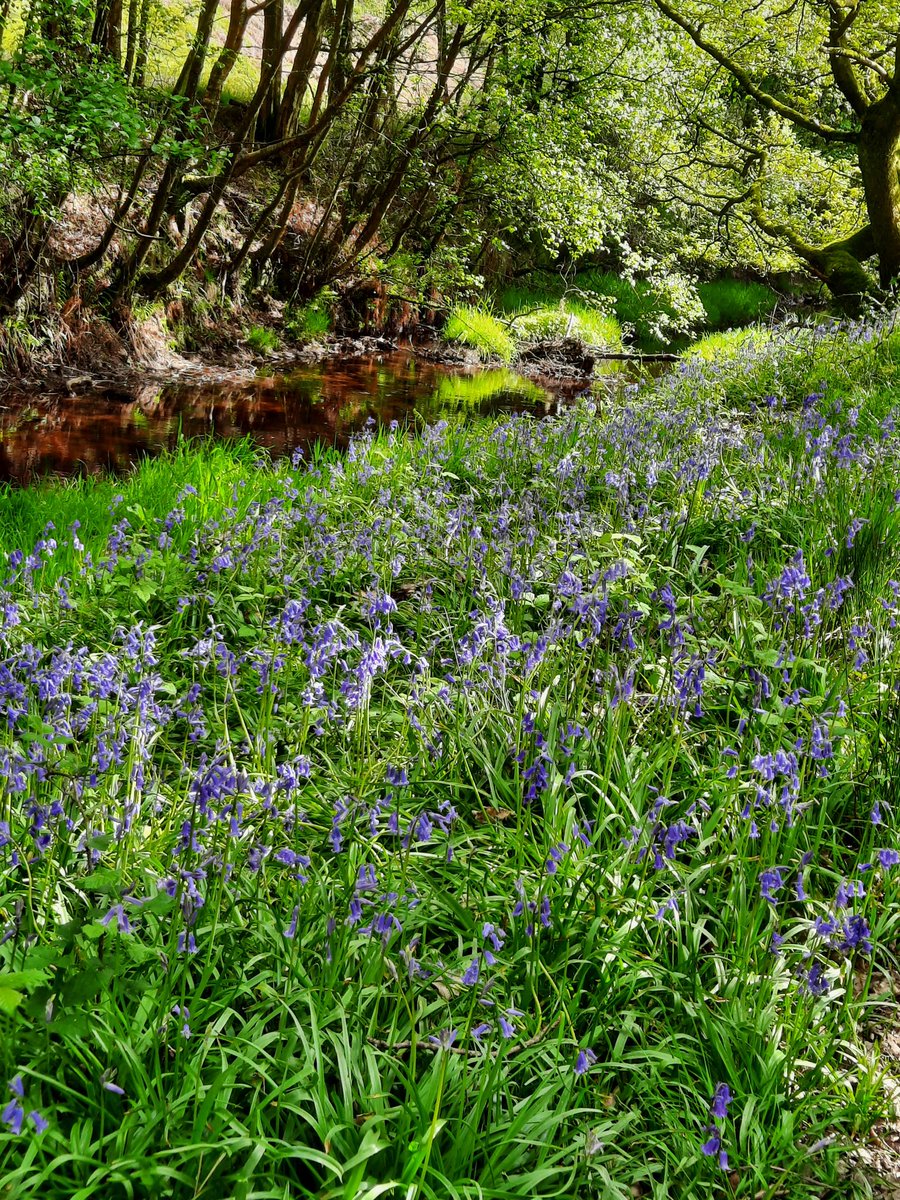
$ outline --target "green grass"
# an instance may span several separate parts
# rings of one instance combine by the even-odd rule
[[[289,308],[285,316],[285,331],[289,338],[301,341],[314,340],[328,335],[333,327],[328,305],[332,297],[313,300],[302,306]]]
[[[711,330],[722,330],[740,326],[747,326],[771,318],[778,302],[778,294],[762,283],[725,278],[700,284],[697,289],[706,314],[707,324]]]
[[[771,340],[768,330],[758,327],[750,327],[711,333],[706,335],[691,344],[684,352],[686,358],[698,358],[708,362],[720,362],[740,356],[744,350],[763,350]]]
[[[659,351],[684,344],[683,319],[665,290],[640,279],[635,281],[596,269],[589,269],[578,273],[570,281],[545,273],[537,273],[527,279],[504,286],[498,293],[498,304],[503,312],[513,314],[534,311],[542,315],[559,311],[574,312],[579,315],[596,313],[616,323],[620,340],[624,328],[636,347],[646,351]],[[731,279],[722,279],[698,285],[697,290],[703,311],[695,315],[694,327],[705,325],[712,331],[753,324],[770,318],[778,301],[778,295],[765,285]],[[606,344],[613,344],[614,329],[611,325]]]
[[[545,310],[561,307],[580,316],[584,314],[597,314],[596,319],[606,324],[606,331],[597,331],[600,336],[612,337],[613,341],[604,343],[614,345],[616,333],[620,344],[623,330],[627,331],[632,342],[638,349],[654,351],[668,347],[668,340],[661,331],[677,321],[675,309],[658,291],[643,281],[632,282],[609,272],[591,269],[579,273],[570,281],[546,273],[536,273],[523,281],[505,286],[498,294],[498,303],[503,311],[513,313],[531,310]]]
[[[569,337],[583,341],[587,346],[600,350],[621,350],[622,344],[621,328],[616,318],[583,302],[562,300],[558,306],[551,308],[530,308],[526,305],[512,317],[511,322],[514,333],[522,342]]]
[[[764,402],[796,406],[812,393],[824,392],[832,396],[859,390],[862,394],[896,387],[900,382],[900,337],[890,320],[873,336],[865,326],[846,328],[837,323],[726,331],[703,337],[685,351],[685,387],[690,388],[696,371],[701,372],[706,386],[716,388],[726,403],[750,408]]]
[[[475,349],[483,360],[497,358],[506,363],[511,361],[515,352],[515,340],[505,322],[491,313],[477,307],[460,305],[453,309],[444,328],[443,335],[446,340],[457,342]]]
[[[510,418],[366,434],[344,455],[320,448],[305,462],[272,464],[248,445],[187,447],[139,466],[127,477],[0,490],[0,1074],[13,1108],[0,1124],[0,1195],[44,1200],[230,1197],[602,1200],[867,1197],[848,1159],[888,1106],[866,1021],[888,1023],[900,907],[897,827],[900,527],[894,334],[862,329],[775,331],[766,348],[741,347],[731,376],[697,356],[657,383],[546,419]],[[781,381],[826,376],[825,395],[743,398],[734,380],[762,378],[761,357]],[[719,1129],[729,1168],[708,1153],[711,1122]],[[726,1117],[709,1114],[719,1084],[732,1093]],[[20,1079],[25,1123],[14,1131]]]
[[[244,339],[247,346],[254,351],[264,353],[277,351],[280,343],[277,333],[271,329],[259,326],[251,326],[247,332]]]

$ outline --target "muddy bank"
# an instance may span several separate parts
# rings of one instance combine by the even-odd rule
[[[121,313],[113,320],[82,308],[78,303],[67,305],[43,323],[44,338],[39,346],[0,344],[0,393],[31,391],[63,395],[86,391],[130,393],[146,384],[179,381],[214,382],[250,380],[261,374],[284,374],[312,364],[401,353],[419,361],[452,370],[471,371],[506,368],[535,381],[588,387],[598,375],[610,375],[629,363],[632,377],[652,362],[673,360],[676,356],[600,352],[575,338],[567,337],[521,344],[512,363],[480,358],[475,350],[442,340],[436,327],[418,327],[415,337],[343,333],[299,342],[288,337],[277,302],[265,309],[242,309],[225,318],[199,320],[186,312],[183,302],[174,302],[149,314]]]

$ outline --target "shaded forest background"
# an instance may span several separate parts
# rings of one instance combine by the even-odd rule
[[[188,324],[264,295],[293,306],[297,328],[315,331],[317,311],[337,306],[348,326],[401,325],[542,271],[564,291],[589,269],[643,294],[642,317],[661,340],[702,324],[707,317],[697,286],[718,277],[759,279],[851,312],[889,292],[900,268],[900,48],[896,10],[877,0],[819,0],[801,7],[697,0],[609,0],[603,3],[377,0],[1,0],[0,306],[7,338],[37,313],[98,313],[122,327],[143,307],[165,301]],[[609,286],[608,307],[622,317],[622,301]]]

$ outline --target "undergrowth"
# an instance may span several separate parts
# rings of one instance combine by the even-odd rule
[[[249,446],[184,448],[119,480],[48,485],[0,494],[3,579],[0,601],[0,1057],[10,1091],[0,1134],[0,1192],[17,1197],[214,1197],[667,1198],[865,1195],[840,1162],[885,1110],[877,1060],[860,1024],[886,1010],[898,923],[896,801],[900,738],[896,620],[900,604],[900,456],[888,339],[859,327],[764,349],[779,388],[750,402],[716,366],[697,359],[659,382],[540,421],[525,417],[366,433],[342,457],[330,450],[273,465]],[[752,348],[743,349],[747,380],[765,377]],[[799,391],[818,366],[826,388]],[[855,376],[837,374],[855,348]]]
[[[447,341],[454,341],[474,348],[481,359],[497,358],[506,363],[511,361],[515,352],[515,340],[506,324],[487,310],[473,306],[459,305],[452,310],[443,331],[443,335]]]

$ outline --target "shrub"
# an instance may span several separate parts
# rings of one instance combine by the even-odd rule
[[[768,331],[758,327],[753,327],[712,333],[708,334],[694,342],[685,352],[685,357],[691,358],[696,357],[708,362],[721,362],[739,355],[743,351],[749,349],[761,349],[768,344],[770,339]]]
[[[332,323],[326,300],[318,296],[316,299],[296,309],[290,309],[285,319],[285,333],[291,338],[298,341],[314,340],[327,335],[331,330]]]
[[[278,336],[273,330],[258,326],[252,326],[247,333],[245,339],[246,345],[251,349],[257,352],[265,353],[277,351],[280,345]]]
[[[515,316],[512,321],[512,327],[517,336],[528,342],[563,337],[571,337],[579,339],[589,346],[600,349],[619,349],[622,343],[621,328],[617,319],[585,303],[562,301],[557,307],[526,310]]]

